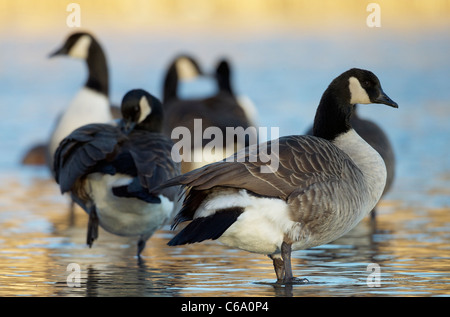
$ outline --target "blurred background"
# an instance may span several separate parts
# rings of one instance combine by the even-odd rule
[[[187,52],[196,56],[207,71],[212,71],[217,60],[223,56],[232,60],[233,84],[237,92],[248,96],[258,109],[262,126],[279,126],[281,135],[300,133],[312,121],[316,106],[324,89],[334,77],[351,67],[368,68],[377,74],[386,90],[401,106],[399,111],[371,106],[364,110],[377,115],[376,121],[389,129],[405,131],[403,124],[421,129],[419,122],[411,121],[425,118],[414,115],[414,111],[438,112],[445,111],[450,91],[447,80],[448,60],[450,2],[445,0],[427,1],[379,1],[381,27],[369,27],[366,21],[371,12],[366,9],[370,1],[347,0],[341,1],[260,0],[234,1],[230,0],[108,1],[79,1],[81,28],[69,27],[66,21],[71,12],[66,11],[70,1],[15,1],[1,0],[0,5],[0,86],[3,120],[0,167],[12,168],[20,159],[26,146],[47,137],[58,112],[64,109],[84,82],[87,71],[82,61],[64,58],[48,59],[48,54],[61,45],[70,33],[80,30],[92,32],[98,39],[106,52],[110,72],[111,100],[118,104],[127,90],[138,87],[146,88],[157,96],[161,95],[163,75],[169,62],[178,53]],[[439,114],[436,119],[441,120],[444,116]]]
[[[388,214],[387,231],[400,228],[413,231],[406,231],[402,248],[418,241],[417,235],[427,223],[432,225],[420,250],[434,251],[442,256],[437,261],[448,268],[450,259],[450,143],[450,54],[450,0],[386,0],[372,1],[350,0],[337,1],[281,0],[118,0],[72,1],[80,6],[81,28],[67,26],[66,18],[72,13],[66,10],[70,1],[56,1],[0,0],[0,198],[0,221],[3,249],[15,250],[16,231],[35,237],[37,232],[53,236],[55,224],[48,221],[56,213],[65,211],[65,201],[51,180],[47,168],[22,166],[21,161],[29,147],[46,140],[60,111],[64,110],[86,80],[87,70],[83,62],[62,57],[47,59],[48,54],[60,46],[70,33],[81,30],[92,32],[104,48],[109,65],[111,101],[118,104],[127,91],[134,88],[144,88],[158,97],[162,97],[162,80],[169,62],[180,52],[195,55],[205,70],[212,71],[220,57],[226,57],[231,61],[233,85],[237,93],[251,98],[258,112],[258,124],[263,127],[279,127],[280,135],[303,134],[312,123],[320,97],[332,79],[351,67],[368,68],[378,76],[386,93],[399,104],[398,110],[374,104],[360,107],[360,115],[375,122],[383,128],[393,144],[397,159],[397,171],[393,189],[385,198],[381,214]],[[380,27],[369,27],[367,6],[373,2],[380,6]],[[404,248],[386,250],[389,255],[399,251],[404,256]],[[32,215],[33,222],[28,222],[21,214]],[[415,248],[405,253],[416,253]]]

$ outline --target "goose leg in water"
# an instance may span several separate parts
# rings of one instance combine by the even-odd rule
[[[273,262],[273,264],[277,278],[277,283],[282,283],[284,276],[285,272],[284,271],[284,263],[282,259],[283,258],[280,258],[278,254],[276,255],[269,255],[269,258],[271,258]]]
[[[93,243],[98,237],[98,228],[99,224],[98,215],[97,217],[95,206],[94,206],[90,208],[88,224],[87,239],[87,243],[91,248]]]
[[[146,240],[142,237],[140,237],[137,244],[137,255],[138,263],[142,263],[141,253],[144,249],[146,245]]]
[[[284,263],[284,273],[283,284],[305,284],[309,282],[306,278],[297,278],[293,277],[291,263],[291,244],[289,244],[283,241],[282,245],[281,246],[281,254],[282,260]],[[278,278],[278,274],[277,272],[277,276]]]

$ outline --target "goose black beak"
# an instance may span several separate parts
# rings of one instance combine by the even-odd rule
[[[398,104],[389,97],[388,97],[381,89],[380,94],[375,100],[372,101],[375,103],[383,104],[396,108],[398,108]]]
[[[56,56],[63,55],[67,53],[65,47],[62,47],[53,52],[48,55],[48,58],[51,58]]]
[[[133,130],[136,125],[136,123],[131,121],[122,120],[119,125],[120,130],[124,133],[127,134],[128,134]]]

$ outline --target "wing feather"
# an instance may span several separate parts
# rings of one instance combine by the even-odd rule
[[[55,171],[55,177],[56,181],[60,186],[62,193],[69,191],[74,185],[76,181],[88,173],[101,161],[112,155],[116,151],[118,144],[122,142],[125,136],[116,127],[105,124],[89,124],[75,130],[61,142],[55,153],[54,167]]]
[[[180,163],[175,162],[172,158],[171,153],[173,143],[171,139],[160,133],[150,133],[146,131],[138,131],[133,132],[130,136],[128,141],[124,144],[123,151],[128,151],[134,161],[141,186],[149,192],[153,192],[154,188],[166,181],[179,175],[180,173]],[[160,192],[172,200],[177,196],[178,188],[168,188]]]
[[[179,176],[166,183],[167,187],[180,184],[196,190],[204,190],[216,187],[228,187],[245,189],[259,195],[274,197],[286,200],[293,191],[303,188],[320,181],[340,177],[345,161],[352,161],[346,154],[330,142],[313,136],[289,136],[278,139],[278,150],[271,141],[262,146],[252,146],[237,153],[232,157],[219,162],[213,163]],[[267,151],[260,151],[264,147],[272,152],[279,152],[271,157],[279,160],[278,169],[272,173],[262,173],[261,168],[270,164],[266,159]],[[256,155],[257,160],[250,159]]]

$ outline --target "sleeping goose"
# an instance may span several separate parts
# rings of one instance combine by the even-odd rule
[[[230,247],[267,255],[272,259],[278,283],[288,284],[303,283],[308,280],[293,277],[291,265],[291,251],[309,248],[331,242],[342,236],[358,224],[376,205],[385,187],[386,175],[385,165],[379,154],[354,131],[350,123],[355,104],[381,103],[397,108],[397,104],[384,93],[377,77],[370,71],[353,68],[343,73],[332,81],[321,97],[314,121],[314,136],[287,136],[261,144],[251,146],[222,161],[210,164],[174,178],[161,187],[182,185],[186,194],[182,208],[175,218],[174,229],[180,222],[191,221],[168,244],[172,246],[199,242],[209,239],[215,239]]]
[[[256,143],[256,129],[247,129],[251,124],[245,112],[229,89],[229,81],[227,87],[223,86],[223,82],[230,79],[223,76],[229,73],[217,73],[216,79],[220,80],[217,93],[215,95],[203,98],[196,98],[182,99],[177,94],[177,85],[180,78],[205,76],[195,59],[187,55],[180,55],[175,58],[169,68],[164,83],[164,104],[165,118],[163,128],[163,132],[172,138],[183,157],[182,166],[182,172],[186,172],[210,162],[218,161],[242,148],[241,139],[250,144]],[[227,127],[231,129],[241,127],[246,133],[241,136],[236,133],[227,137]],[[209,144],[211,151],[203,151]],[[222,66],[219,71],[223,70]]]
[[[87,242],[90,247],[98,235],[98,225],[107,231],[120,236],[139,236],[137,254],[139,261],[146,242],[156,230],[172,219],[176,209],[178,189],[176,187],[156,193],[149,189],[181,173],[179,165],[172,160],[171,153],[173,142],[160,132],[163,113],[161,102],[145,91],[138,89],[128,92],[123,99],[121,109],[123,118],[118,126],[106,124],[89,124],[75,130],[62,141],[55,154],[55,178],[60,187],[62,193],[69,192],[75,202],[79,204],[89,215]]]

